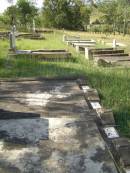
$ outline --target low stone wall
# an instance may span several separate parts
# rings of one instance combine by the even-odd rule
[[[97,122],[99,130],[102,135],[102,136],[106,142],[107,147],[109,148],[110,152],[113,156],[114,161],[115,159],[115,164],[116,164],[119,171],[119,172],[124,173],[129,173],[130,171],[130,139],[120,136],[117,129],[116,130],[116,126],[112,110],[106,109],[100,104],[100,99],[97,90],[90,88],[88,85],[87,86],[85,81],[79,80],[79,84],[84,93],[85,98],[87,101],[91,109],[95,110],[97,114]]]

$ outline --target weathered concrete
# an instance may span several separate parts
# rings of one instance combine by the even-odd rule
[[[71,54],[71,53],[66,50],[46,50],[42,49],[44,50],[17,50],[13,52],[12,52],[8,55],[11,56],[15,58],[22,58],[24,56],[28,58],[33,59],[39,61],[37,60],[44,61],[58,61],[62,60],[61,61],[65,60],[72,59]]]
[[[32,39],[39,40],[43,40],[46,38],[44,37],[40,34],[36,33],[17,33],[16,36],[18,38]]]
[[[50,81],[46,80],[41,80],[37,81],[19,81],[13,82],[5,81],[7,82],[1,81],[0,94],[0,117],[3,111],[4,112],[8,113],[8,117],[12,115],[16,111],[16,120],[14,115],[12,119],[0,119],[0,171],[3,173],[80,173],[117,173],[116,168],[103,139],[100,134],[97,126],[95,120],[96,115],[95,111],[90,110],[85,100],[83,90],[82,92],[76,82],[77,81],[58,81],[54,80]],[[30,113],[30,119],[28,114],[28,119],[18,119],[18,114]],[[39,116],[32,119],[32,114]],[[79,84],[81,81],[78,81]]]

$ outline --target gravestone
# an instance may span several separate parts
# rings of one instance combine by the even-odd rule
[[[36,32],[35,21],[33,18],[33,26],[32,30],[33,28],[33,33],[35,33]]]
[[[116,40],[117,39],[113,39],[113,48],[116,48],[117,47]]]
[[[63,38],[63,42],[67,41],[66,40],[66,35],[64,33]]]
[[[12,31],[9,35],[10,45],[10,50],[15,50],[16,48],[16,39],[15,38],[16,26],[14,25],[13,24]]]

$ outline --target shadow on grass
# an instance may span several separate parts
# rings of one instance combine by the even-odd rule
[[[68,76],[68,75],[75,76],[79,76],[83,75],[83,71],[81,65],[75,62],[75,64],[73,61],[57,62],[43,62],[33,61],[29,59],[14,59],[6,61],[4,59],[0,59],[0,77],[33,77],[42,76],[47,77]]]

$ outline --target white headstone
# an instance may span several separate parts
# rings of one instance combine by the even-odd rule
[[[90,49],[87,47],[85,47],[85,57],[86,59],[90,59]]]
[[[35,25],[35,20],[33,18],[33,32],[35,33],[36,30]]]
[[[116,48],[117,44],[116,43],[116,39],[113,39],[113,48]]]
[[[90,102],[91,105],[93,109],[101,109],[101,106],[99,102]]]
[[[63,42],[67,41],[66,40],[66,35],[64,33],[63,38]]]

